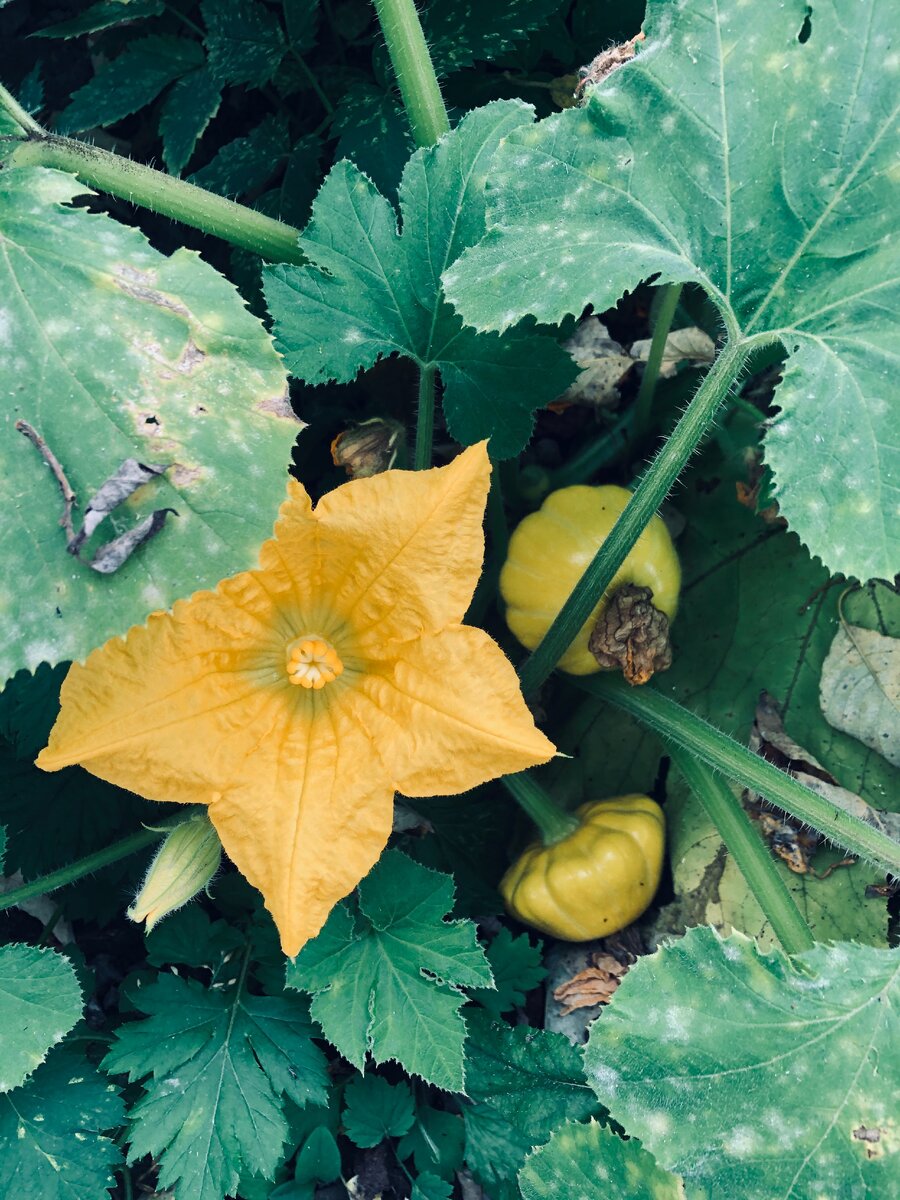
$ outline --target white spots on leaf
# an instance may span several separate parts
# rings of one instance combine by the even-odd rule
[[[12,338],[12,332],[13,324],[12,315],[9,310],[0,309],[0,346],[11,344]]]
[[[616,1069],[606,1064],[600,1064],[592,1070],[592,1077],[599,1092],[604,1095],[615,1096],[620,1082],[620,1074]]]
[[[345,332],[342,339],[345,344],[358,344],[364,341],[364,336],[360,330],[355,328],[351,328]]]
[[[645,1114],[645,1124],[649,1132],[656,1137],[666,1137],[671,1133],[672,1127],[672,1120],[668,1114],[663,1111],[651,1111]]]
[[[752,1128],[745,1126],[737,1126],[723,1138],[723,1149],[733,1157],[740,1158],[751,1156],[759,1147],[758,1137]]]
[[[677,116],[671,113],[664,116],[660,122],[660,128],[663,134],[670,135],[675,131],[677,124]]]
[[[18,1140],[21,1140],[25,1138],[26,1134],[26,1130],[24,1124],[18,1123],[16,1132]]]

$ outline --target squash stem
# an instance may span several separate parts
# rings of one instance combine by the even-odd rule
[[[373,0],[415,142],[420,148],[432,145],[451,128],[419,17],[413,0]]]
[[[639,438],[648,427],[655,391],[659,376],[666,343],[683,287],[682,283],[670,283],[663,288],[656,315],[648,358],[635,402],[635,433]]]
[[[814,948],[814,938],[768,849],[752,825],[749,818],[721,776],[716,775],[702,762],[676,744],[666,739],[667,748],[674,764],[714,824],[776,936],[788,954],[798,954]]]
[[[580,823],[577,817],[563,810],[527,771],[516,774],[504,776],[502,782],[508,792],[538,828],[544,845],[549,846],[561,841],[575,831]]]

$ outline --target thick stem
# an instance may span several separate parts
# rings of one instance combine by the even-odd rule
[[[679,474],[709,429],[721,404],[735,383],[743,365],[756,345],[746,341],[725,346],[673,431],[644,475],[631,500],[568,598],[539,645],[525,663],[520,673],[524,694],[530,694],[546,680],[588,618],[644,529],[668,493]]]
[[[27,134],[42,136],[45,132],[40,125],[2,84],[0,84],[0,109],[5,110],[21,127]]]
[[[635,432],[639,437],[648,426],[655,390],[659,375],[666,343],[681,294],[683,285],[679,283],[670,283],[664,287],[656,315],[649,354],[635,403]]]
[[[420,148],[432,145],[450,129],[449,121],[417,11],[413,0],[373,0],[385,39],[415,142]]]
[[[430,365],[420,367],[414,469],[419,470],[430,468],[432,464],[432,454],[435,402],[435,386],[436,368]]]
[[[621,680],[593,676],[571,679],[579,687],[637,718],[640,722],[733,781],[764,796],[767,800],[853,854],[874,864],[889,874],[900,877],[900,844],[884,832],[842,810],[687,709],[648,686],[631,688]]]
[[[538,828],[544,845],[551,845],[562,840],[577,829],[579,824],[577,817],[562,810],[527,771],[516,774],[504,776],[501,781],[510,794]]]
[[[715,826],[776,936],[788,954],[797,954],[814,948],[814,938],[780,873],[770,852],[721,776],[715,774],[704,764],[666,738],[667,747],[675,765]]]
[[[197,809],[191,808],[153,829],[145,828],[101,850],[97,851],[59,869],[0,895],[0,911],[13,907],[24,901],[46,894],[131,855],[153,844],[181,823],[195,814]]]
[[[86,184],[179,221],[256,253],[272,261],[302,264],[305,260],[298,246],[299,231],[293,227],[202,188],[83,142],[53,135],[24,140],[7,159],[7,166],[34,165],[61,169],[75,174]]]

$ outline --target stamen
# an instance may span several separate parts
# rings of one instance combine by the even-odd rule
[[[326,641],[314,635],[307,635],[291,643],[287,648],[287,672],[290,682],[306,689],[320,690],[343,673],[344,668],[340,658],[332,645]]]

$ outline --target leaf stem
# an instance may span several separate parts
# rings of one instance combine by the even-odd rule
[[[152,829],[144,828],[101,850],[92,853],[74,862],[0,895],[0,911],[6,910],[34,897],[44,895],[125,858],[151,845],[184,821],[196,813],[196,808],[192,807]]]
[[[671,434],[644,475],[631,500],[536,648],[520,671],[523,693],[532,693],[547,679],[588,618],[644,529],[668,493],[679,474],[711,426],[718,409],[733,387],[745,362],[755,348],[755,341],[745,340],[726,344]]]
[[[900,844],[887,834],[839,808],[684,707],[659,693],[651,686],[632,688],[620,680],[593,676],[572,678],[573,684],[637,718],[640,722],[731,780],[759,793],[772,803],[855,855],[875,864],[892,876],[900,876]]]
[[[501,781],[509,793],[538,828],[544,845],[555,844],[571,834],[579,825],[578,818],[562,810],[527,771],[516,774],[504,776]]]
[[[776,936],[788,954],[797,954],[814,948],[814,938],[767,847],[754,828],[749,818],[721,776],[715,774],[703,763],[669,739],[664,739],[674,764],[714,824]]]
[[[302,264],[306,261],[298,246],[299,231],[292,226],[187,182],[84,142],[54,135],[45,135],[24,139],[7,159],[7,166],[33,165],[60,169],[77,175],[84,183],[252,251],[271,261]]]
[[[435,384],[436,368],[432,365],[420,366],[414,464],[414,470],[423,470],[432,466],[432,458],[435,400]]]
[[[635,412],[635,433],[639,437],[648,427],[656,385],[658,380],[666,343],[681,294],[683,285],[679,283],[671,283],[664,286],[657,309],[649,353],[634,406]]]
[[[0,84],[0,109],[2,109],[19,124],[25,133],[37,136],[43,136],[45,132],[41,126],[2,84]]]
[[[451,128],[417,10],[413,0],[373,0],[415,141],[420,148],[432,145]]]
[[[612,427],[578,451],[564,464],[550,473],[551,487],[555,489],[585,482],[598,470],[613,460],[624,448],[635,419],[635,410],[632,406],[620,417]]]

